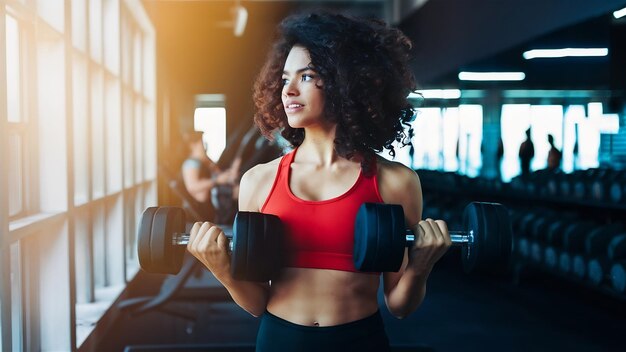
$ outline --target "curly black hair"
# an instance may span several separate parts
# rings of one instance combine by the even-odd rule
[[[390,156],[396,156],[392,142],[396,141],[404,145],[409,144],[413,132],[410,125],[415,113],[407,95],[416,89],[416,83],[408,64],[412,43],[400,30],[387,26],[383,21],[351,17],[325,12],[317,12],[309,14],[298,14],[285,18],[279,26],[278,37],[254,85],[254,101],[257,109],[254,118],[262,133],[269,138],[276,129],[282,129],[281,134],[294,146],[300,146],[304,139],[304,129],[289,127],[281,98],[283,66],[292,47],[297,45],[306,48],[311,58],[311,64],[324,83],[322,87],[325,99],[324,114],[328,121],[337,123],[335,149],[339,155],[349,159],[356,155],[362,155],[362,168],[369,173],[374,154],[388,148]]]

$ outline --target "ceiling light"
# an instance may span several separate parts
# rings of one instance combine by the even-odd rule
[[[461,96],[461,91],[458,89],[430,89],[428,90],[419,90],[414,93],[409,93],[409,98],[415,98],[436,99],[459,99]]]
[[[523,57],[528,60],[538,58],[550,58],[573,57],[587,57],[608,56],[608,48],[563,48],[561,49],[536,49],[527,51],[523,53]]]
[[[626,8],[622,8],[624,9],[618,10],[613,12],[613,15],[615,19],[618,19],[622,17],[626,16]]]
[[[520,81],[525,79],[525,74],[522,72],[465,72],[460,72],[458,76],[459,80],[468,81]]]
[[[243,34],[246,26],[248,15],[248,11],[242,5],[238,5],[233,8],[234,18],[234,25],[233,27],[235,37],[241,37]]]

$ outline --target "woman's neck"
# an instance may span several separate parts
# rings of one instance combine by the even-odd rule
[[[330,166],[337,162],[341,158],[335,148],[334,142],[336,135],[336,125],[334,125],[324,128],[305,128],[305,137],[303,142],[298,148],[297,159],[304,162],[311,163],[324,167]]]

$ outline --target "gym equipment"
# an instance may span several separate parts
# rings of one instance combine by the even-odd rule
[[[610,193],[610,189],[614,175],[615,175],[612,171],[608,170],[603,170],[600,174],[596,175],[592,181],[589,187],[589,192],[592,199],[599,202],[604,202],[608,200]]]
[[[280,219],[272,215],[249,212],[240,212],[236,215],[233,228],[219,225],[231,241],[231,268],[234,279],[266,282],[282,267],[284,233]],[[466,231],[450,232],[452,241],[463,246],[462,260],[465,271],[500,272],[507,267],[512,251],[512,232],[508,212],[503,205],[492,203],[471,203],[465,208],[463,221]],[[404,213],[400,205],[366,203],[359,209],[355,222],[355,238],[354,255],[355,267],[361,271],[398,271],[404,255],[404,247],[413,243],[413,238],[402,237],[405,232]],[[139,229],[138,242],[139,260],[142,268],[147,272],[175,274],[180,270],[189,235],[185,233],[185,213],[181,208],[171,207],[151,207],[144,211]]]
[[[610,268],[607,262],[606,254],[608,245],[613,236],[624,230],[621,224],[611,224],[609,225],[601,226],[591,230],[585,240],[584,253],[578,254],[573,257],[573,274],[581,279],[588,278],[591,283],[597,286],[603,282]]]
[[[270,280],[275,272],[282,266],[281,257],[283,240],[284,236],[282,224],[277,216],[251,212],[239,212],[236,217],[232,228],[228,226],[219,226],[230,240],[231,260],[231,271],[234,278],[242,280],[266,282]],[[144,211],[139,228],[138,241],[139,262],[143,270],[153,273],[162,273],[175,274],[179,272],[182,266],[183,258],[189,239],[189,235],[185,233],[185,213],[182,208],[172,207],[150,207]]]
[[[540,263],[544,261],[545,255],[545,246],[553,234],[563,227],[565,222],[562,218],[555,215],[548,214],[546,215],[537,217],[536,220],[527,226],[532,237],[528,244],[529,248],[529,254],[530,258],[533,262]]]
[[[615,263],[611,268],[611,282],[613,287],[617,292],[622,293],[626,293],[626,260],[620,260]]]
[[[618,204],[622,203],[626,197],[626,182],[624,179],[626,178],[626,174],[622,174],[615,178],[612,182],[610,188],[610,197],[613,202]]]
[[[573,224],[566,228],[563,234],[561,246],[562,246],[562,250],[559,256],[559,269],[564,273],[571,273],[573,269],[573,256],[584,251],[585,241],[588,235],[598,225],[588,222],[582,222]]]
[[[531,248],[530,231],[531,225],[535,220],[540,218],[538,215],[532,212],[529,212],[522,216],[519,220],[518,232],[517,233],[519,238],[518,242],[517,251],[521,256],[521,257],[526,258],[530,256],[530,246]]]
[[[355,224],[354,257],[355,267],[361,271],[379,272],[390,271],[398,271],[402,263],[405,247],[413,245],[415,237],[414,232],[405,228],[404,213],[402,206],[376,203],[365,203],[358,211]],[[512,252],[513,240],[511,225],[507,209],[502,205],[495,203],[482,203],[474,202],[465,207],[463,219],[465,231],[449,231],[453,245],[462,246],[462,262],[465,272],[478,272],[499,273],[508,266]]]
[[[571,224],[570,221],[564,220],[556,220],[548,226],[546,235],[545,240],[546,245],[543,251],[543,264],[547,267],[551,269],[556,269],[558,263],[558,259],[561,243],[562,235],[566,228]]]
[[[608,256],[610,261],[613,262],[610,273],[612,286],[617,292],[622,293],[626,292],[626,234],[620,234],[612,239],[608,248]]]

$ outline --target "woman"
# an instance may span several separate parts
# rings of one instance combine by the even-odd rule
[[[331,14],[312,14],[289,17],[280,24],[280,35],[255,85],[256,123],[267,137],[278,128],[296,149],[282,158],[252,168],[241,179],[239,210],[276,214],[281,218],[286,230],[289,263],[270,284],[235,281],[230,274],[227,240],[219,228],[209,223],[196,223],[191,232],[189,249],[229,291],[236,303],[253,315],[262,317],[257,339],[257,351],[385,351],[389,348],[376,297],[380,273],[359,273],[352,263],[353,230],[357,209],[364,201],[402,204],[407,223],[419,235],[415,245],[406,252],[400,271],[382,273],[386,307],[397,318],[406,317],[420,305],[425,295],[426,281],[433,266],[451,244],[444,221],[421,220],[422,204],[421,186],[417,175],[406,166],[375,156],[385,148],[393,155],[392,142],[406,140],[403,128],[411,120],[414,113],[406,97],[416,87],[407,63],[411,42],[399,31],[388,27],[383,23]]]

